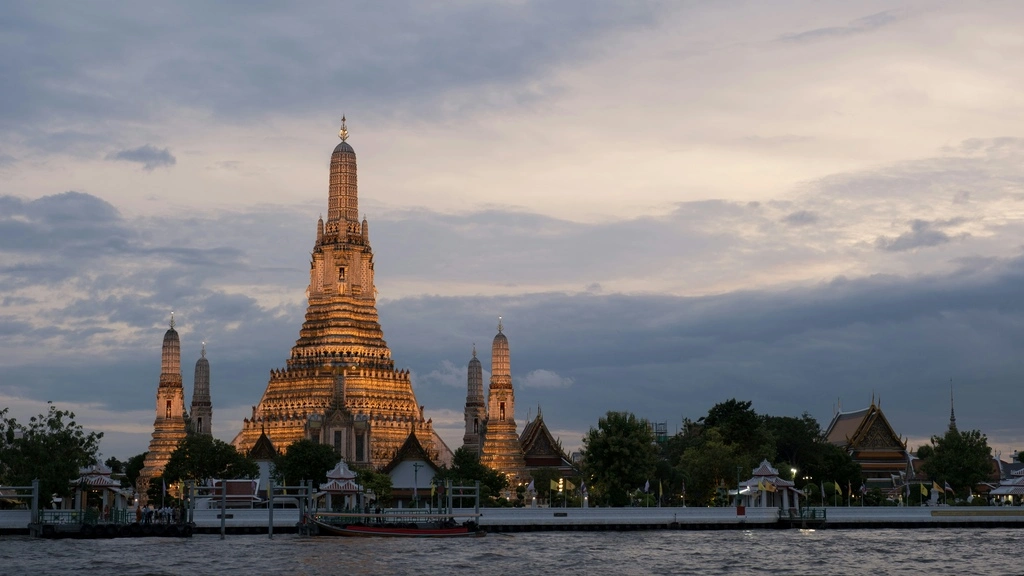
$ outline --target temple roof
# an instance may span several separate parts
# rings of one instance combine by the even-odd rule
[[[257,461],[266,461],[275,460],[277,453],[275,447],[270,439],[264,430],[248,453],[249,457]]]
[[[906,444],[893,429],[877,404],[873,400],[871,405],[864,409],[851,412],[837,412],[825,433],[826,440],[835,445],[853,450],[898,450],[906,452]]]
[[[439,470],[416,436],[413,430],[409,435],[404,443],[398,450],[393,458],[382,470],[385,473],[390,474],[401,462],[411,460],[421,460],[425,462],[436,472]]]

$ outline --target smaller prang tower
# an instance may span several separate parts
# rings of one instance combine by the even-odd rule
[[[483,434],[482,434],[487,415],[487,410],[483,390],[482,366],[477,356],[475,343],[472,352],[472,357],[468,364],[467,377],[467,393],[465,409],[465,433],[462,446],[479,457],[480,456]]]
[[[518,437],[516,424],[514,418],[514,394],[510,366],[509,340],[503,333],[502,317],[499,317],[498,332],[492,343],[492,364],[488,403],[488,412],[484,435],[483,447],[480,460],[482,464],[509,477],[510,481],[525,477],[525,459]]]
[[[204,341],[202,345],[201,357],[195,364],[195,373],[190,415],[192,431],[198,434],[212,435],[212,406],[210,394],[210,365],[206,355],[206,346]]]
[[[180,340],[175,328],[174,316],[172,311],[168,330],[164,336],[162,347],[162,365],[156,397],[156,416],[152,438],[137,483],[137,489],[142,505],[147,503],[146,493],[151,479],[162,475],[164,469],[171,455],[186,435],[185,405],[180,364]]]

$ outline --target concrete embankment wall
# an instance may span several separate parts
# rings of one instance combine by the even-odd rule
[[[685,508],[482,508],[477,522],[491,532],[550,531],[642,530],[657,529],[702,530],[809,527],[846,529],[851,528],[1024,527],[1024,507],[830,507],[825,509],[827,520],[804,523],[779,518],[779,511],[771,508],[747,508],[744,515],[737,515],[735,508]],[[264,509],[227,509],[224,520],[226,531],[231,534],[268,532],[268,511]],[[29,510],[2,510],[0,514],[0,534],[28,534]],[[220,510],[195,510],[195,529],[197,533],[219,533],[221,524]],[[294,533],[300,518],[297,509],[274,509],[274,533]],[[459,522],[475,518],[473,509],[457,509],[452,516]]]

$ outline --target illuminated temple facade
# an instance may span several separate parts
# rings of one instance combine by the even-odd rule
[[[487,404],[487,418],[484,426],[482,446],[480,457],[481,463],[514,479],[526,478],[526,469],[524,455],[517,431],[514,416],[515,398],[511,374],[509,344],[499,317],[498,332],[492,342],[491,375]],[[472,382],[472,372],[470,378]]]
[[[268,384],[258,405],[254,406],[233,443],[241,452],[249,451],[264,432],[279,452],[294,442],[305,438],[331,445],[351,465],[380,468],[388,464],[413,432],[427,453],[436,463],[450,460],[450,453],[435,433],[430,420],[425,419],[413,391],[408,370],[396,370],[379,323],[374,282],[374,263],[367,220],[359,221],[356,161],[355,151],[347,141],[348,134],[343,117],[340,142],[331,154],[327,220],[319,219],[310,262],[307,311],[298,338],[283,368],[271,370]]]
[[[156,415],[152,437],[136,487],[144,505],[146,502],[146,495],[150,479],[161,476],[171,455],[186,435],[187,425],[180,359],[180,341],[172,313],[169,327],[163,338],[161,357],[161,372],[156,397]]]

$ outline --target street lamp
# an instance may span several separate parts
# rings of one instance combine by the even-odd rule
[[[418,469],[425,466],[419,462],[413,462],[414,474],[413,499],[416,508],[418,508]]]

